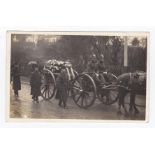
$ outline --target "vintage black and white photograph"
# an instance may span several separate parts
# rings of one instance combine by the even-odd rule
[[[148,41],[149,34],[146,32],[90,32],[33,32],[7,31],[7,66],[8,78],[7,83],[8,87],[7,91],[8,99],[7,108],[9,120],[31,120],[35,119],[40,120],[80,120],[123,121],[121,120],[130,121],[146,121],[148,113],[147,80],[148,73],[147,69]]]

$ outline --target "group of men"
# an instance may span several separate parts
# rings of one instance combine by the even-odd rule
[[[63,106],[65,109],[66,105],[68,96],[68,93],[70,81],[74,80],[75,76],[75,74],[72,68],[72,66],[70,62],[67,62],[61,70],[60,74],[59,75],[56,80],[57,88],[56,98],[60,99],[59,100],[59,106]],[[95,54],[92,54],[88,62],[85,72],[92,73],[93,79],[94,77],[95,82],[104,83],[106,82],[106,78],[104,74],[102,73],[106,71],[105,63],[104,62],[104,57],[102,53],[99,58],[98,60]]]
[[[92,54],[90,57],[90,58],[87,65],[86,72],[91,73],[92,73],[93,79],[96,81],[94,82],[101,83],[105,83],[107,79],[107,77],[103,73],[107,71],[106,68],[104,59],[104,55],[102,54],[100,55],[98,59],[97,58],[95,54]]]
[[[32,95],[32,99],[37,102],[38,102],[38,98],[41,94],[41,89],[40,91],[41,83],[41,75],[39,71],[39,67],[38,65],[34,65],[30,68],[32,68],[31,72],[30,81],[31,90],[30,94]],[[12,65],[11,70],[11,80],[13,83],[13,88],[15,96],[15,97],[19,97],[19,95],[18,91],[21,90],[21,81],[20,77],[21,75],[20,71],[20,67],[18,63],[16,62]]]
[[[64,61],[58,61],[53,59],[46,62],[45,67],[48,67],[50,70],[55,69],[55,71],[59,70],[59,75],[56,79],[56,84],[57,88],[56,99],[59,99],[59,103],[58,105],[65,108],[68,96],[69,85],[70,81],[74,79],[75,78],[75,74],[73,70],[71,62],[67,61],[63,62]],[[105,78],[102,73],[106,71],[104,60],[104,56],[101,54],[98,60],[95,54],[92,54],[89,60],[85,71],[91,73],[95,74],[94,79],[95,79],[100,82],[105,82]],[[31,71],[30,82],[31,90],[30,94],[32,95],[32,99],[37,102],[39,102],[38,99],[38,98],[41,94],[41,75],[39,70],[39,66],[36,64],[32,66],[33,70]],[[20,73],[19,65],[20,64],[16,63],[12,66],[11,73],[11,78],[13,82],[13,87],[15,96],[18,97],[18,91],[21,90]],[[100,76],[96,76],[96,74],[98,75]]]
[[[59,99],[59,106],[63,106],[65,109],[66,105],[68,94],[69,81],[74,79],[75,78],[74,71],[73,71],[71,63],[68,61],[54,61],[48,60],[50,61],[46,62],[45,67],[49,67],[47,68],[51,70],[53,69],[56,71],[60,70],[59,71],[59,75],[56,79],[56,83],[57,89],[56,98]],[[31,68],[31,72],[30,81],[31,91],[30,93],[32,96],[33,101],[39,102],[38,98],[41,94],[41,74],[39,70],[39,66],[36,64],[32,64]],[[11,68],[11,81],[13,81],[13,88],[15,96],[17,97],[19,96],[18,91],[21,90],[21,84],[20,75],[21,75],[20,71],[20,67],[18,63],[17,62],[13,64]]]

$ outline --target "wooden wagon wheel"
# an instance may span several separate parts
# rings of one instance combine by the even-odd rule
[[[104,76],[107,76],[108,80],[106,84],[104,85],[102,85],[98,86],[97,91],[97,96],[99,100],[103,103],[108,105],[112,104],[116,102],[118,98],[118,88],[114,85],[112,84],[115,83],[117,81],[117,77],[113,74],[112,73],[108,73]]]
[[[43,99],[48,100],[52,98],[55,94],[56,88],[56,83],[54,75],[50,70],[46,69],[44,69],[42,74],[42,78],[41,93],[41,97],[42,95]]]
[[[96,98],[96,86],[93,79],[87,74],[80,74],[82,75],[78,75],[75,79],[72,84],[71,93],[72,93],[72,97],[75,103],[81,108],[87,108],[91,106],[94,102]]]

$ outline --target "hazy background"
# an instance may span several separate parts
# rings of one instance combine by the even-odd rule
[[[29,61],[38,61],[42,66],[47,60],[52,59],[65,60],[70,59],[74,67],[77,71],[82,72],[85,68],[91,54],[96,54],[98,59],[102,53],[104,55],[105,59],[106,68],[111,72],[117,75],[121,74],[124,70],[123,71],[124,65],[123,67],[124,55],[124,38],[121,36],[83,36],[67,35],[63,35],[59,36],[55,35],[21,34],[12,34],[11,39],[11,62],[13,63],[17,61],[21,64],[22,71],[24,75],[28,74],[27,69],[27,65]],[[146,67],[147,45],[147,37],[142,37],[130,36],[127,43],[128,47],[128,71],[132,71],[139,70],[146,71]]]
[[[20,34],[12,34],[11,39],[11,63],[18,62],[20,63],[22,69],[23,75],[27,75],[28,73],[27,65],[29,61],[38,61],[42,66],[47,60],[52,59],[65,60],[69,59],[72,63],[74,68],[79,72],[82,72],[85,68],[91,54],[96,54],[98,59],[102,53],[104,55],[105,59],[106,68],[111,72],[117,75],[121,74],[123,71],[124,65],[123,67],[124,55],[124,38],[121,36],[83,36],[67,35],[63,35],[59,36],[55,35]],[[128,37],[128,71],[132,71],[139,70],[146,71],[147,41],[146,37],[138,37],[134,36],[132,37]]]

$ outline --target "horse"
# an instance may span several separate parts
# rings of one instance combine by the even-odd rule
[[[133,73],[125,73],[119,76],[118,75],[117,82],[118,86],[119,84],[118,91],[118,114],[121,114],[121,107],[123,107],[125,114],[125,116],[128,116],[128,112],[125,106],[124,100],[126,95],[129,93],[130,95],[129,112],[129,113],[133,112],[133,108],[135,114],[138,114],[139,112],[138,108],[136,106],[135,102],[136,94],[142,94],[146,95],[146,73],[144,72],[137,71]]]

